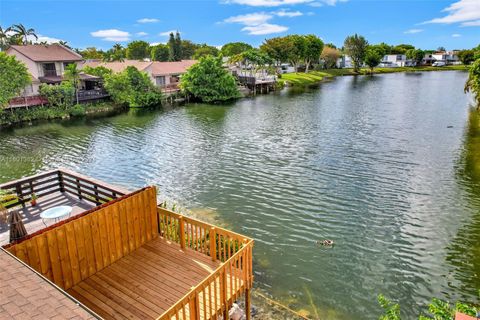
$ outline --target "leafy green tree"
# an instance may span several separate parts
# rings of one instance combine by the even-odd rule
[[[117,43],[111,49],[107,50],[104,54],[103,61],[109,62],[116,61],[124,61],[126,57],[126,50],[122,45]]]
[[[181,51],[182,55],[181,59],[184,60],[192,59],[196,49],[197,49],[201,46],[197,44],[196,44],[189,40],[182,40],[181,45]]]
[[[77,105],[79,103],[78,96],[78,89],[80,82],[80,75],[81,71],[78,68],[76,63],[72,63],[67,66],[66,66],[64,75],[66,79],[70,81],[73,86],[75,91],[76,101]]]
[[[437,48],[436,51],[439,52],[445,52],[446,51],[445,47],[441,46]]]
[[[305,43],[304,56],[303,56],[306,67],[307,74],[310,66],[313,62],[317,62],[318,64],[324,45],[323,41],[321,39],[314,35],[311,34],[309,35],[304,36]]]
[[[151,50],[151,60],[154,61],[162,61],[164,62],[169,60],[169,49],[167,45],[162,44],[158,44],[158,45],[152,47]]]
[[[368,45],[368,41],[362,36],[355,34],[355,35],[347,37],[344,42],[344,49],[346,54],[349,55],[352,60],[354,68],[354,72],[358,72],[360,68],[364,61],[365,56]]]
[[[263,52],[257,49],[251,49],[236,55],[230,58],[230,63],[236,63],[240,64],[241,70],[244,70],[247,65],[252,68],[249,68],[250,76],[254,76],[256,72],[260,71],[264,72],[268,70],[270,66],[274,65],[275,61],[269,56]]]
[[[38,37],[34,29],[30,28],[27,29],[23,24],[15,24],[10,28],[15,34],[17,36],[22,39],[23,39],[23,44],[26,45],[30,42],[28,39],[29,36],[34,37],[38,41]]]
[[[219,55],[220,51],[215,47],[204,44],[202,46],[197,49],[196,49],[194,54],[193,57],[195,59],[199,59],[210,55],[215,57]]]
[[[275,60],[277,67],[282,63],[288,61],[288,52],[292,49],[293,43],[285,37],[277,37],[265,40],[263,44],[260,46],[260,50],[268,55]]]
[[[107,76],[104,83],[105,88],[112,98],[116,103],[128,105],[130,107],[144,107],[157,106],[161,104],[161,92],[155,87],[146,73],[138,71],[135,67],[129,66],[124,71]]]
[[[240,97],[235,78],[228,71],[223,68],[221,57],[206,56],[200,59],[200,61],[189,68],[187,72],[181,78],[180,86],[184,91],[201,101],[209,103],[216,102],[225,101]]]
[[[126,56],[128,59],[137,60],[142,60],[150,57],[150,47],[149,43],[141,40],[131,41],[127,46],[126,52]]]
[[[419,49],[410,49],[406,51],[406,56],[408,59],[412,59],[415,63],[417,65],[421,64],[422,61],[425,55],[425,53],[423,50]]]
[[[287,52],[287,58],[290,63],[294,68],[297,73],[298,69],[298,65],[305,59],[306,55],[306,50],[307,42],[304,36],[298,35],[290,35],[285,37],[287,42],[289,42],[289,46],[287,46],[291,49]]]
[[[341,52],[337,49],[329,46],[330,45],[325,45],[322,51],[321,58],[322,59],[324,63],[324,67],[328,69],[331,68],[335,68],[338,60],[341,56]]]
[[[473,50],[461,50],[458,54],[459,59],[464,65],[468,65],[474,61],[475,59],[475,51]]]
[[[407,51],[416,48],[412,45],[406,44],[399,44],[401,45],[397,45],[391,48],[391,54],[406,54]]]
[[[252,49],[254,48],[249,44],[242,42],[230,42],[232,43],[228,43],[223,46],[222,45],[221,51],[222,55],[226,57],[232,57],[239,54]]]
[[[469,76],[465,85],[465,92],[471,92],[473,95],[476,102],[477,108],[477,109],[480,108],[480,59],[478,59],[470,66],[469,75]]]
[[[373,69],[380,63],[383,56],[382,54],[378,52],[375,48],[369,47],[368,47],[366,51],[365,58],[364,60],[366,65],[370,68],[371,73],[373,73]]]
[[[47,99],[49,106],[54,107],[60,107],[66,109],[74,104],[75,98],[75,89],[70,81],[64,81],[59,85],[41,84],[39,88],[39,93]]]
[[[178,31],[177,31],[175,36],[173,32],[169,35],[168,47],[169,49],[169,61],[180,61],[182,57],[181,42],[180,35]]]
[[[31,78],[27,68],[24,64],[16,59],[15,56],[8,55],[4,52],[0,52],[0,107],[6,106],[11,99],[19,95],[25,87],[31,83]]]
[[[88,47],[84,50],[80,50],[78,53],[85,59],[103,59],[104,57],[104,52],[100,50],[96,50],[98,49],[94,47]]]
[[[329,48],[337,49],[336,45],[332,43],[328,43],[323,46],[325,47],[331,47]]]
[[[112,70],[107,68],[103,66],[92,67],[90,66],[86,66],[82,69],[84,73],[95,76],[100,77],[103,79],[112,74]]]
[[[179,62],[180,61],[182,60],[182,41],[180,35],[180,34],[177,30],[175,37],[175,44],[176,56]]]

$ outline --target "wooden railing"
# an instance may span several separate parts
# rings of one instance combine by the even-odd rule
[[[25,206],[32,198],[33,195],[40,199],[45,196],[58,192],[65,192],[74,195],[80,199],[91,202],[98,205],[127,194],[128,192],[119,188],[111,186],[96,180],[87,177],[66,169],[58,169],[49,171],[43,173],[2,184],[0,184],[0,188],[6,192],[7,196],[2,197],[1,202],[7,209],[18,206]]]
[[[179,320],[192,319],[216,319],[223,315],[223,319],[227,319],[228,310],[232,303],[245,291],[248,295],[253,283],[252,260],[253,240],[236,233],[172,212],[162,208],[158,208],[159,222],[159,234],[166,239],[180,244],[182,249],[188,248],[202,253],[211,257],[213,261],[219,260],[223,263],[207,278],[158,318],[162,320],[171,319]],[[249,297],[246,300],[247,310],[249,309]]]

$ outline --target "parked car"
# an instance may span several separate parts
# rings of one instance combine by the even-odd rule
[[[436,61],[431,65],[434,67],[439,67],[446,66],[446,63],[443,61]]]

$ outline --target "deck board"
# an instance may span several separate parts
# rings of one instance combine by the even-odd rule
[[[191,288],[197,285],[214,271],[221,263],[214,262],[207,256],[189,249],[181,250],[178,244],[169,242],[161,238],[157,238],[147,243],[140,248],[71,288],[67,292],[106,319],[118,318],[141,319],[153,319],[159,316],[189,292]]]

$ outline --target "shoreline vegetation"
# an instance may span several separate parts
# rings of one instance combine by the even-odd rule
[[[48,105],[14,109],[0,110],[0,129],[6,128],[17,124],[30,123],[34,121],[49,120],[61,120],[102,114],[109,115],[113,112],[128,110],[124,105],[115,104],[115,103],[111,101],[101,102],[85,104],[77,104],[64,107],[53,107]]]
[[[106,101],[84,104],[74,104],[63,106],[36,106],[27,108],[9,109],[0,110],[0,129],[41,120],[62,120],[102,114],[109,115],[113,112],[119,112],[128,110],[129,108],[123,105],[110,100]],[[319,71],[314,71],[282,74],[277,81],[277,87],[281,89],[285,87],[306,87],[316,85],[324,81],[333,79],[339,76],[370,75],[379,74],[404,72],[405,73],[414,72],[447,71],[468,71],[470,67],[463,65],[458,65],[454,66],[434,67],[408,67],[386,68],[376,68],[372,71],[367,68],[361,68],[357,74],[353,69],[348,68],[338,69],[327,69]]]
[[[470,66],[460,65],[451,65],[453,66],[434,67],[430,66],[414,67],[377,68],[372,71],[368,68],[362,68],[357,74],[353,68],[333,69],[328,69],[316,71],[311,71],[308,73],[297,72],[299,73],[289,73],[283,74],[278,79],[277,86],[281,88],[285,86],[290,87],[311,86],[322,82],[328,79],[332,79],[338,76],[372,75],[378,74],[395,73],[429,72],[434,71],[468,71]]]

